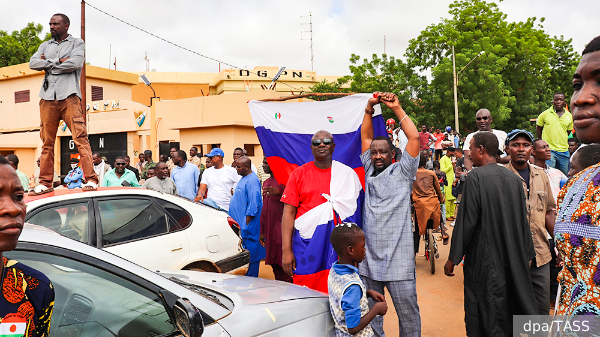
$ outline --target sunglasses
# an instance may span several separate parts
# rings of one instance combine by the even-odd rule
[[[115,166],[126,166],[126,163],[115,163]]]
[[[476,120],[479,121],[483,120],[485,121],[489,119],[491,117],[485,116],[481,117],[476,117]]]
[[[333,143],[333,139],[329,138],[326,138],[322,139],[315,139],[311,141],[312,145],[316,147],[320,145],[322,143],[325,145],[330,145]]]

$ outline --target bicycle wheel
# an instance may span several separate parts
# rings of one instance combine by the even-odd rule
[[[435,272],[435,247],[434,249],[435,239],[433,234],[433,230],[429,227],[427,230],[427,236],[428,240],[427,247],[429,258],[430,265],[431,269],[431,273],[434,274]]]

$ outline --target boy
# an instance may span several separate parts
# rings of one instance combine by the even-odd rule
[[[366,251],[365,246],[365,236],[360,227],[353,223],[342,223],[334,228],[331,233],[330,241],[340,260],[333,263],[328,279],[328,289],[330,301],[330,308],[336,328],[336,336],[375,336],[370,323],[376,315],[386,315],[387,307],[384,296],[372,290],[366,290],[364,285],[358,273],[357,265],[364,260]],[[370,311],[367,297],[371,297],[376,302]]]
[[[54,302],[54,292],[53,287],[47,277],[38,271],[16,261],[2,257],[3,252],[7,252],[15,249],[19,237],[23,228],[26,211],[26,206],[23,200],[24,194],[24,189],[15,171],[4,157],[0,154],[0,263],[0,278],[2,286],[0,300],[0,321],[6,330],[0,330],[1,336],[30,336],[45,337],[49,336],[50,321]]]
[[[568,177],[572,177],[581,171],[587,168],[600,162],[600,145],[592,144],[583,147],[579,149],[572,155],[571,160],[571,165],[570,169],[568,173]]]

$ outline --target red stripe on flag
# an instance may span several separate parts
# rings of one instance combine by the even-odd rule
[[[329,269],[323,270],[313,274],[303,275],[294,274],[293,279],[293,283],[301,286],[305,286],[311,289],[323,292],[328,294],[328,278],[330,270]]]
[[[281,184],[286,185],[292,172],[298,167],[298,165],[289,163],[284,159],[280,157],[275,156],[267,157],[267,161],[274,175],[276,180]]]

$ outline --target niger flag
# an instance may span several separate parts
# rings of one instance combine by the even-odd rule
[[[4,317],[0,322],[0,337],[22,337],[25,333],[27,326],[26,319],[22,316],[20,314],[16,314],[12,313]]]

